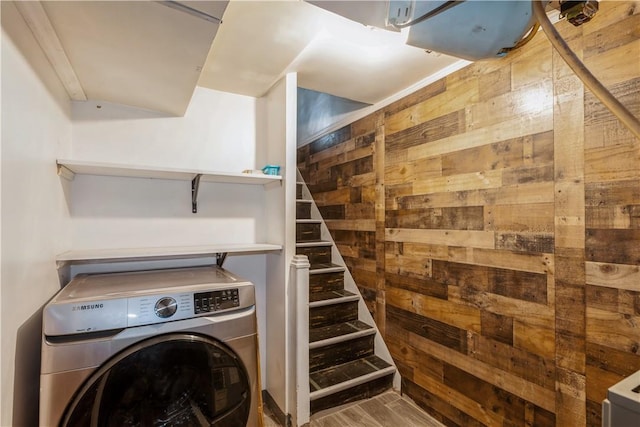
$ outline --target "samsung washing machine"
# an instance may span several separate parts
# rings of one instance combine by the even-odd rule
[[[77,276],[44,307],[40,400],[40,426],[218,426],[223,427],[258,426],[258,397],[259,399],[257,332],[254,289],[253,285],[218,267],[197,267],[176,269]]]

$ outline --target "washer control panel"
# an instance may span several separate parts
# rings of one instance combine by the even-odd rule
[[[194,313],[197,314],[207,313],[232,308],[239,307],[240,304],[239,299],[239,292],[237,288],[232,289],[218,290],[214,291],[195,293],[194,296]]]
[[[196,316],[204,316],[219,312],[224,312],[240,308],[254,303],[253,297],[248,299],[245,293],[250,288],[224,288],[213,290],[205,290],[198,292],[170,293],[163,295],[150,295],[128,298],[127,303],[128,308],[127,321],[127,326],[136,326],[192,318]]]
[[[254,284],[245,281],[218,267],[205,266],[173,269],[97,274],[79,274],[57,294],[43,309],[43,335],[48,336],[58,336],[128,328],[203,317],[220,317],[255,306]]]

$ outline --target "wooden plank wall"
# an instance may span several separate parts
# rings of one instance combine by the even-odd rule
[[[367,117],[299,149],[298,165],[402,373],[404,392],[448,426],[600,426],[600,406],[608,387],[640,368],[640,143],[587,91],[556,54],[542,33],[528,45],[503,60],[475,63]],[[640,2],[600,2],[600,12],[593,21],[577,29],[563,21],[557,26],[589,67],[636,115],[640,117]]]

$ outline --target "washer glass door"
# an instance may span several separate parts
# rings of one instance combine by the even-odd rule
[[[249,415],[251,394],[246,370],[238,357],[222,343],[203,336],[182,333],[159,336],[139,343],[114,356],[91,376],[81,388],[67,409],[61,426],[146,426],[209,426],[232,427],[245,426]]]

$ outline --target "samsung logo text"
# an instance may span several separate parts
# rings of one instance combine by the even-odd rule
[[[101,304],[97,304],[77,305],[72,307],[72,311],[82,311],[100,309],[104,308],[104,304],[100,303]]]

